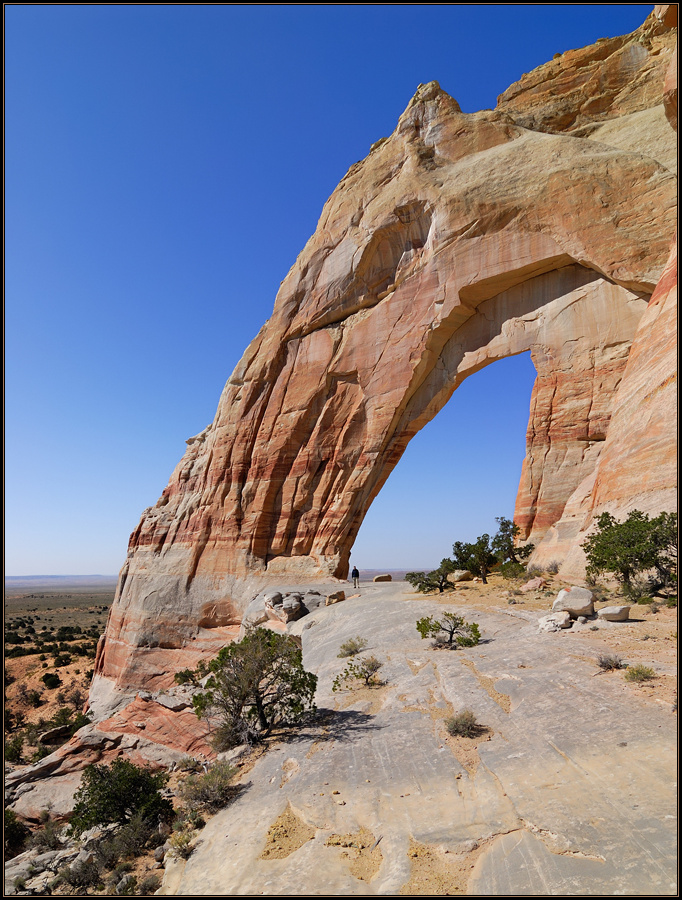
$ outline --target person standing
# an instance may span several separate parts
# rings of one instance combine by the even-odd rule
[[[351,576],[353,581],[353,587],[357,589],[359,586],[359,573],[358,568],[354,566],[352,570]]]

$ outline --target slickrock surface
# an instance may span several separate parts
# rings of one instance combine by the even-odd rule
[[[528,429],[528,448],[517,503],[517,521],[532,542],[549,541],[551,559],[565,560],[600,501],[589,502],[630,346],[667,260],[676,220],[675,135],[664,118],[673,96],[664,83],[676,35],[660,10],[631,35],[600,42],[547,63],[504,93],[496,109],[467,115],[435,82],[420,86],[392,134],[374,144],[367,158],[352,166],[324,207],[318,226],[279,289],[274,310],[226,384],[214,421],[193,439],[156,506],[145,511],[132,537],[97,665],[91,705],[102,715],[126,693],[164,676],[182,656],[208,653],[212,630],[237,626],[247,604],[266,584],[345,577],[350,549],[366,512],[414,434],[439,411],[462,380],[496,359],[529,349],[538,371]],[[666,468],[650,500],[659,503],[671,487]],[[676,430],[669,421],[664,444]]]
[[[621,679],[595,678],[595,650],[579,631],[537,634],[537,613],[517,609],[465,613],[480,623],[484,641],[477,647],[455,652],[431,649],[414,628],[417,618],[450,607],[405,594],[405,584],[362,586],[362,597],[316,611],[312,628],[303,619],[291,627],[301,633],[305,665],[319,674],[318,706],[327,712],[294,739],[267,752],[242,780],[249,783],[235,803],[208,822],[189,861],[167,863],[163,892],[190,895],[397,894],[410,883],[448,886],[456,883],[473,894],[675,895],[675,718],[669,705],[642,701]],[[336,657],[340,643],[359,634],[371,638],[367,651],[383,661],[384,688],[332,694],[331,683],[347,662]],[[330,836],[371,834],[382,853],[364,881],[355,875],[355,856]],[[485,730],[466,747],[445,737],[443,717],[470,707]],[[304,838],[291,853],[268,854],[269,831],[284,813],[300,821]],[[615,636],[632,625],[599,623]],[[435,879],[425,881],[422,862],[437,868]]]

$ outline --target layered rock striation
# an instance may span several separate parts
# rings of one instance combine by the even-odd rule
[[[673,52],[674,30],[654,14],[632,35],[605,41],[548,63],[504,92],[496,109],[467,115],[435,82],[420,86],[392,134],[373,145],[366,159],[353,165],[325,205],[316,230],[282,284],[271,315],[228,380],[213,423],[192,439],[156,506],[146,510],[132,535],[105,638],[99,649],[92,703],[106,709],[113,694],[141,686],[143,672],[159,687],[170,672],[209,651],[236,628],[249,601],[266,585],[346,578],[350,550],[364,516],[413,436],[438,412],[464,378],[497,359],[529,350],[537,369],[516,518],[528,540],[551,540],[553,558],[565,559],[607,493],[618,494],[618,463],[628,454],[614,441],[607,466],[598,467],[615,416],[637,415],[635,401],[618,400],[633,340],[669,326],[667,301],[649,303],[666,264],[676,220],[675,138],[664,109],[664,80]],[[552,531],[567,513],[579,524],[564,541]],[[669,490],[667,470],[649,499]],[[662,444],[670,445],[671,421],[664,422]],[[645,364],[637,378],[646,384],[650,374]]]

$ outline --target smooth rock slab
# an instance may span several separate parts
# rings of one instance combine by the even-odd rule
[[[568,643],[543,640],[537,636],[535,616],[522,610],[495,613],[470,610],[455,602],[445,605],[479,623],[486,644],[449,654],[427,649],[415,629],[416,620],[444,607],[428,600],[416,601],[408,586],[401,602],[392,584],[367,588],[375,594],[318,610],[315,629],[305,629],[305,619],[292,625],[293,634],[302,634],[304,667],[318,675],[317,705],[326,712],[317,724],[301,730],[295,740],[269,750],[244,777],[245,790],[230,806],[213,818],[198,837],[197,848],[185,865],[168,860],[162,893],[188,895],[397,895],[410,878],[409,838],[453,854],[484,847],[465,891],[470,894],[610,896],[614,894],[669,894],[676,875],[675,793],[670,786],[676,771],[676,721],[670,714],[622,690],[622,683],[601,682],[595,694],[594,665],[586,657],[591,644],[575,634]],[[341,643],[358,634],[371,635],[371,652],[383,661],[382,675],[388,683],[370,700],[354,701],[351,692],[333,693],[330,685],[345,663],[336,656]],[[477,742],[481,763],[473,775],[459,763],[443,739],[442,720],[436,713],[449,705],[455,710],[470,708],[493,732],[490,740]],[[355,832],[363,826],[380,840],[383,862],[371,884],[355,879],[338,849],[324,845],[329,835]],[[316,833],[288,858],[260,860],[269,827],[288,806]],[[486,678],[511,699],[509,714],[488,694]],[[379,610],[383,627],[375,629]]]

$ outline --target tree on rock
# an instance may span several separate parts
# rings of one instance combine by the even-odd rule
[[[432,617],[425,617],[417,621],[416,626],[422,638],[433,637],[437,643],[445,644],[449,648],[476,646],[480,640],[480,630],[478,624],[474,622],[469,623],[465,621],[463,617],[451,612],[444,612],[440,616]]]
[[[217,718],[218,724],[214,739],[216,748],[220,750],[242,743],[252,743],[262,740],[276,724],[292,724],[300,722],[306,713],[315,709],[313,700],[317,684],[317,676],[303,669],[301,650],[292,638],[260,627],[249,631],[242,640],[224,647],[208,665],[209,675],[204,691],[193,696],[193,704],[198,717]]]
[[[451,590],[452,586],[446,577],[457,568],[452,560],[448,558],[444,558],[438,568],[428,573],[422,572],[410,572],[406,573],[405,578],[418,591],[424,593],[437,590],[442,594],[446,588]]]

